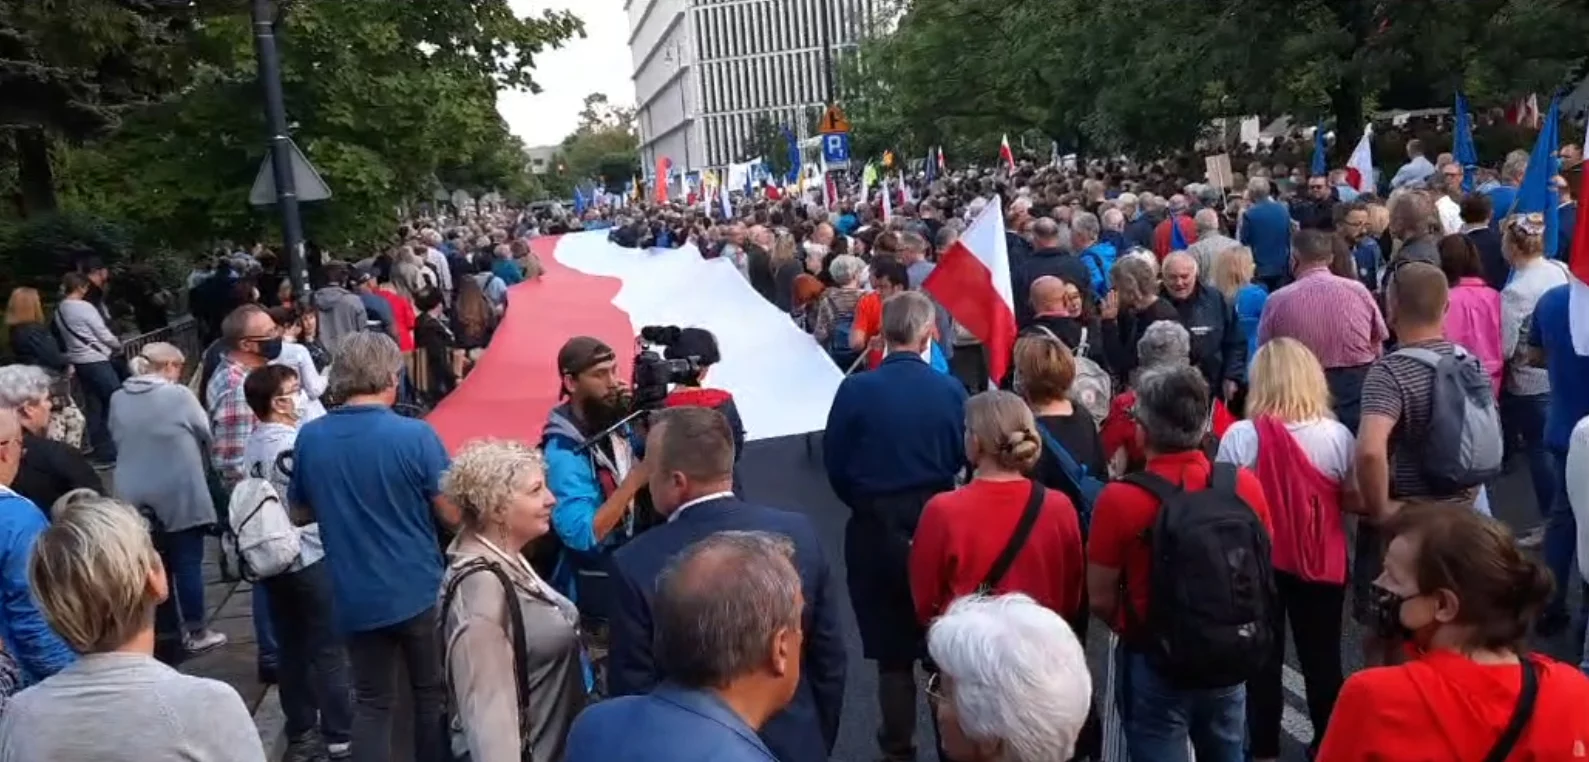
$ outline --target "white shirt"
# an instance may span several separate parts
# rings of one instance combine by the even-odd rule
[[[1515,268],[1513,276],[1502,292],[1502,318],[1501,351],[1506,364],[1504,390],[1516,396],[1535,396],[1549,393],[1550,385],[1547,370],[1529,365],[1522,350],[1527,344],[1527,336],[1537,301],[1547,291],[1572,280],[1565,265],[1557,261],[1539,258],[1523,266]]]
[[[1356,439],[1343,424],[1331,419],[1317,419],[1285,425],[1310,461],[1325,477],[1340,483],[1350,474],[1355,457]],[[1232,425],[1221,438],[1216,460],[1255,469],[1258,458],[1259,437],[1252,421],[1242,420]]]
[[[301,425],[327,414],[319,399],[327,388],[328,382],[325,376],[318,371],[307,348],[295,342],[283,342],[281,354],[271,364],[293,368],[297,372],[300,382],[301,395],[298,400]]]
[[[1444,231],[1448,235],[1460,233],[1464,225],[1460,215],[1460,204],[1447,195],[1442,195],[1436,200],[1436,205]]]
[[[732,491],[721,491],[691,500],[679,506],[673,513],[668,516],[667,521],[671,522],[678,518],[685,510],[696,505],[711,501],[735,496]]]

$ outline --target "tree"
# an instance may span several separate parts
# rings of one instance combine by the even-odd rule
[[[307,236],[334,251],[364,251],[390,237],[393,209],[430,196],[438,176],[480,190],[532,192],[521,145],[511,137],[494,106],[498,87],[537,88],[531,76],[534,54],[582,31],[577,20],[564,13],[519,19],[504,0],[464,3],[442,0],[373,3],[360,0],[318,0],[288,4],[277,23],[287,110],[296,141],[334,190],[331,201],[304,205]],[[127,112],[119,129],[86,147],[65,152],[59,160],[63,198],[71,205],[141,224],[140,237],[150,243],[192,247],[219,238],[243,240],[269,235],[273,219],[247,206],[246,195],[266,148],[247,7],[229,5],[233,12],[211,16],[188,32],[187,48],[196,54],[192,79],[178,96]]]
[[[565,138],[555,162],[554,171],[568,177],[568,195],[572,194],[573,185],[589,180],[601,181],[610,191],[621,187],[623,183],[639,172],[639,140],[635,125],[635,109],[612,105],[604,93],[592,93],[586,97],[577,129]]]
[[[759,115],[752,124],[751,133],[746,143],[746,155],[742,157],[745,161],[761,159],[773,177],[780,178],[786,177],[791,168],[787,139],[783,128],[766,115]]]

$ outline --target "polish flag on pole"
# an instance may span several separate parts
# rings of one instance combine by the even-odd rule
[[[1011,173],[1015,172],[1016,166],[1012,151],[1006,134],[1002,137],[999,157],[1007,164],[1008,168]]]
[[[1375,189],[1372,156],[1372,124],[1365,126],[1364,132],[1359,142],[1351,155],[1346,167],[1348,185],[1362,193],[1370,193]]]
[[[880,188],[882,208],[882,220],[885,224],[893,217],[893,203],[888,181],[886,176],[881,179],[881,184]]]
[[[957,241],[941,253],[936,267],[921,287],[949,312],[951,316],[981,341],[988,352],[990,377],[1003,380],[1009,368],[1017,331],[1007,246],[1000,198],[995,196]]]
[[[1570,283],[1568,308],[1570,336],[1576,355],[1589,357],[1589,197],[1582,195],[1589,191],[1589,164],[1580,164],[1578,170],[1581,174],[1578,200],[1577,223],[1575,228],[1574,239],[1570,244],[1568,262],[1573,278]],[[1589,145],[1589,134],[1586,134],[1584,145]]]
[[[946,173],[946,160],[941,145],[937,150],[937,167],[939,171],[939,175],[941,176]]]
[[[839,197],[835,179],[832,174],[827,174],[825,178],[825,205],[830,210],[837,210],[839,203]]]

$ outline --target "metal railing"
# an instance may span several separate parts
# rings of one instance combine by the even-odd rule
[[[168,343],[180,350],[190,363],[197,363],[206,349],[201,337],[199,323],[191,316],[183,316],[175,319],[171,324],[158,329],[140,334],[124,341],[122,347],[122,355],[129,360],[136,356],[147,345],[158,342]]]

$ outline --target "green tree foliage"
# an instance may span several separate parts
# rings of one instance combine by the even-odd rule
[[[578,20],[563,12],[520,18],[511,13],[508,0],[371,2],[360,0],[319,0],[281,4],[275,30],[282,63],[286,107],[296,141],[332,187],[332,200],[304,206],[307,235],[335,252],[364,248],[389,236],[395,211],[405,203],[428,199],[438,181],[476,195],[494,189],[510,197],[537,195],[520,143],[509,134],[495,107],[496,91],[504,87],[538,89],[532,77],[534,55],[583,31]],[[249,207],[245,198],[265,151],[265,131],[247,3],[226,3],[184,29],[177,44],[191,62],[179,86],[161,99],[123,111],[116,130],[81,147],[56,146],[57,183],[65,206],[135,223],[144,244],[194,247],[221,238],[244,240],[270,235],[274,215]],[[70,0],[69,4],[89,6],[138,5],[137,0]]]
[[[746,161],[760,158],[774,178],[785,178],[791,168],[788,145],[783,128],[769,116],[761,115],[752,123],[750,136],[746,143],[747,155],[741,158]]]
[[[635,109],[613,105],[604,93],[592,93],[586,97],[577,129],[564,139],[552,171],[567,178],[567,195],[572,195],[573,184],[593,180],[604,183],[609,191],[617,192],[640,171],[638,133],[635,126]]]
[[[1305,121],[1332,116],[1340,126],[1338,146],[1349,150],[1363,124],[1366,106],[1417,108],[1450,105],[1452,91],[1463,88],[1476,105],[1497,104],[1530,92],[1546,94],[1566,85],[1589,59],[1589,19],[1578,0],[1466,0],[1462,2],[1349,0],[1019,0],[916,0],[896,6],[897,22],[844,62],[842,82],[858,155],[875,156],[888,147],[913,155],[939,144],[951,155],[991,155],[1003,133],[1057,141],[1066,150],[1174,151],[1189,147],[1220,116],[1290,114]]]

